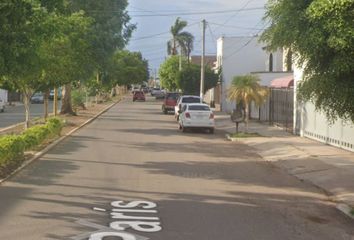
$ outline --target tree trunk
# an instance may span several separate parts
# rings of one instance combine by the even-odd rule
[[[65,84],[63,89],[62,100],[62,104],[60,113],[63,114],[65,114],[76,115],[72,108],[71,95],[71,83],[67,84]]]
[[[99,102],[100,93],[99,89],[96,89],[96,104],[100,103]],[[97,72],[96,79],[99,86],[100,83],[100,79],[99,72]]]
[[[44,117],[45,121],[47,121],[48,115],[48,109],[49,95],[50,91],[49,89],[45,91],[44,94]]]
[[[30,100],[32,93],[31,91],[23,91],[23,101],[25,109],[25,129],[28,129],[30,126]]]
[[[53,105],[53,115],[56,116],[57,116],[58,112],[58,88],[54,88],[54,92]]]

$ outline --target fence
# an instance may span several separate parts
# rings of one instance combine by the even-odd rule
[[[294,92],[293,88],[270,88],[270,94],[268,98],[264,104],[259,108],[259,112],[258,117],[260,121],[268,122],[271,124],[276,125],[283,128],[289,132],[293,132],[293,122]]]

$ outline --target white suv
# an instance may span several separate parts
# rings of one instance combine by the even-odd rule
[[[4,112],[5,108],[5,103],[1,98],[0,100],[0,112]]]
[[[179,114],[182,109],[184,105],[191,103],[202,103],[202,101],[200,97],[199,96],[191,95],[183,95],[182,97],[181,95],[177,101],[177,105],[175,107],[175,117],[177,120],[177,122],[179,118]]]

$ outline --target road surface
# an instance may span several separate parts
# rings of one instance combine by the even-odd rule
[[[79,240],[83,239],[100,240],[122,239],[127,240],[141,239],[162,240],[271,240],[281,239],[302,240],[320,239],[325,240],[353,240],[354,233],[353,222],[338,212],[321,191],[294,178],[260,159],[253,149],[240,143],[226,141],[223,133],[217,130],[215,135],[200,132],[182,133],[177,130],[177,125],[172,115],[162,115],[159,104],[149,97],[147,102],[133,102],[129,99],[125,99],[96,120],[61,143],[40,159],[0,186],[0,239],[22,240],[65,239]]]

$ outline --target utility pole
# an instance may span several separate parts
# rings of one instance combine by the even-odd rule
[[[202,23],[202,48],[201,65],[201,74],[200,91],[200,96],[203,102],[204,89],[205,71],[205,37],[206,24],[206,20],[203,20]]]

